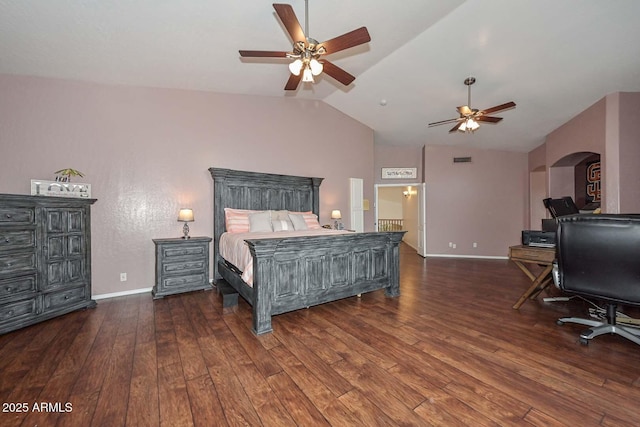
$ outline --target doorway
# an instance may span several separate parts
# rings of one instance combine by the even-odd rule
[[[413,183],[409,184],[375,184],[374,189],[374,195],[375,231],[397,231],[402,230],[406,231],[403,240],[421,256],[426,256],[426,183]]]

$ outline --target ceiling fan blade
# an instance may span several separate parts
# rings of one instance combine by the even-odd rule
[[[459,112],[461,116],[467,116],[473,113],[473,112],[469,107],[465,105],[466,106],[461,106],[457,107],[457,111]]]
[[[330,54],[369,42],[371,38],[365,26],[357,29],[337,37],[321,43],[318,45],[324,47],[326,51],[326,54]]]
[[[482,110],[478,113],[484,115],[488,114],[508,109],[516,107],[516,104],[513,102],[510,102],[496,106],[483,110]]]
[[[245,57],[270,57],[287,58],[287,52],[269,51],[246,50],[239,50],[240,56]]]
[[[500,117],[484,116],[478,116],[473,119],[480,122],[497,123],[504,119]]]
[[[449,133],[453,133],[453,132],[457,131],[464,121],[462,119],[460,122],[455,125],[452,129],[450,129]]]
[[[275,10],[281,21],[285,27],[291,38],[293,42],[304,42],[306,45],[306,37],[304,32],[299,22],[291,5],[287,4],[272,4]]]
[[[323,71],[327,74],[346,86],[353,82],[355,79],[355,77],[336,65],[326,60],[322,60],[321,62],[323,66]]]
[[[439,125],[451,123],[458,121],[462,121],[464,119],[462,118],[455,118],[453,119],[449,119],[441,121],[430,123],[429,122],[428,127],[438,126]]]
[[[302,78],[302,73],[296,76],[296,75],[290,73],[290,76],[286,84],[284,89],[288,91],[291,91],[296,90]]]

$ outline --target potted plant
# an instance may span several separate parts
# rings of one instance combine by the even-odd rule
[[[67,169],[62,169],[55,172],[56,176],[56,181],[61,182],[71,182],[71,177],[74,176],[84,177],[83,173],[77,170],[69,168],[65,168]]]

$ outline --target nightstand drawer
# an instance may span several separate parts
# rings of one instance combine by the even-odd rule
[[[6,297],[14,296],[22,293],[37,292],[36,283],[36,277],[34,273],[32,275],[17,277],[6,279],[0,279],[0,299]]]
[[[4,255],[0,256],[0,273],[10,273],[24,271],[28,271],[36,268],[36,262],[35,253],[25,253],[21,254],[12,254]]]
[[[59,309],[85,301],[87,298],[87,287],[85,286],[49,293],[44,295],[44,311],[54,310]]]
[[[189,257],[189,258],[198,257],[204,257],[208,251],[208,247],[201,245],[191,245],[183,244],[170,247],[164,247],[162,253],[163,259],[166,261],[176,258]]]
[[[35,208],[6,207],[2,207],[0,210],[0,224],[6,225],[13,224],[30,224],[34,223],[35,217]]]
[[[153,240],[156,247],[156,279],[152,292],[153,298],[158,298],[179,293],[200,290],[213,289],[209,279],[209,247],[212,239],[208,237],[192,237],[191,239],[173,238]]]
[[[164,274],[174,274],[176,273],[183,274],[191,272],[196,273],[204,272],[207,260],[203,260],[199,261],[188,261],[176,263],[163,263],[162,268]]]
[[[164,291],[169,291],[183,289],[190,289],[194,287],[200,287],[208,285],[208,276],[207,278],[203,272],[199,274],[184,275],[173,277],[167,277],[163,278],[162,283],[162,287]]]
[[[0,230],[0,250],[8,250],[28,248],[35,248],[35,230]]]

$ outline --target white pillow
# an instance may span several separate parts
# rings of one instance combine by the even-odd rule
[[[249,232],[272,232],[271,217],[269,211],[260,212],[249,214]]]
[[[289,217],[289,212],[286,210],[280,210],[276,211],[271,211],[271,222],[273,231],[290,231],[295,229],[293,224]]]

